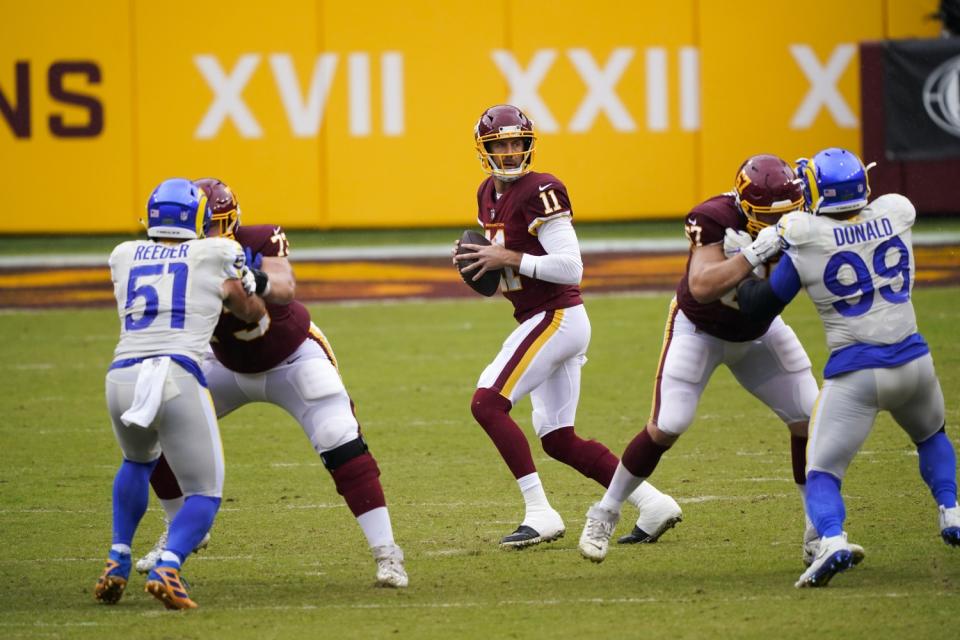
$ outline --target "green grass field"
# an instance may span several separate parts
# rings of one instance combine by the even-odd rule
[[[800,573],[801,505],[790,475],[787,431],[723,369],[708,386],[694,426],[665,457],[652,480],[684,507],[685,521],[656,544],[614,548],[601,566],[583,561],[575,549],[586,508],[602,494],[599,486],[548,458],[532,443],[547,493],[568,524],[567,536],[555,544],[520,552],[501,552],[495,543],[519,523],[524,510],[515,482],[468,410],[475,380],[513,326],[505,300],[311,307],[315,319],[333,342],[371,448],[378,459],[398,541],[406,550],[411,587],[401,592],[373,588],[374,566],[360,531],[295,421],[271,405],[249,405],[221,422],[227,462],[225,498],[209,550],[190,559],[185,567],[199,611],[169,613],[143,591],[143,579],[135,574],[122,602],[113,608],[96,604],[90,594],[109,545],[111,483],[120,458],[106,415],[102,381],[119,329],[112,309],[1,313],[4,421],[0,425],[0,582],[4,586],[0,638],[591,638],[952,637],[960,604],[960,552],[939,540],[934,504],[918,475],[915,449],[886,415],[881,418],[844,482],[850,538],[866,547],[866,561],[822,590],[797,591],[792,585]],[[587,298],[594,331],[580,405],[578,431],[620,452],[646,419],[668,294]],[[947,402],[948,435],[960,448],[960,344],[953,340],[960,318],[960,290],[917,289],[915,301],[922,330],[931,344]],[[826,358],[822,328],[805,297],[786,313],[820,371]],[[135,553],[148,549],[161,529],[160,513],[152,503],[135,542]],[[529,402],[513,411],[530,435]],[[634,514],[628,509],[618,531],[628,530]]]

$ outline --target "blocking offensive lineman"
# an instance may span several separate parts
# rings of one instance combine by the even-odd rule
[[[115,477],[113,492],[113,542],[105,568],[94,589],[95,599],[106,604],[117,604],[125,590],[131,569],[131,542],[148,503],[148,479],[162,451],[180,479],[186,499],[170,526],[169,538],[147,578],[146,590],[172,609],[196,608],[179,576],[180,567],[211,527],[221,502],[225,463],[216,418],[200,363],[224,305],[236,317],[255,324],[266,312],[262,299],[247,294],[240,280],[245,269],[243,248],[230,239],[203,239],[212,215],[204,192],[187,179],[169,179],[158,186],[148,200],[147,240],[124,242],[114,249],[109,260],[122,331],[106,381],[106,396],[113,430],[125,458]]]
[[[517,481],[525,503],[525,516],[517,530],[500,540],[502,548],[521,548],[558,539],[566,531],[561,516],[549,504],[525,437],[508,413],[517,401],[529,394],[533,405],[533,424],[545,453],[605,486],[609,484],[618,460],[601,442],[580,439],[573,428],[579,395],[581,368],[585,362],[591,329],[578,286],[582,275],[582,263],[577,238],[571,222],[572,210],[564,184],[552,174],[531,172],[536,140],[532,123],[517,107],[499,104],[484,111],[475,127],[475,143],[483,169],[490,175],[478,188],[478,221],[493,244],[486,246],[464,244],[475,252],[455,256],[453,261],[477,259],[463,272],[476,276],[489,270],[504,269],[500,288],[513,305],[519,326],[509,335],[493,362],[482,372],[471,405],[473,415],[491,439]],[[682,518],[676,501],[647,484],[628,499],[640,508],[635,542],[653,542]]]
[[[257,294],[266,301],[267,314],[254,325],[225,312],[221,317],[211,344],[214,357],[208,355],[203,364],[218,416],[222,417],[251,402],[266,402],[281,407],[296,419],[333,478],[337,491],[341,494],[362,529],[377,564],[376,581],[379,586],[405,588],[408,584],[402,549],[395,543],[391,521],[379,477],[380,471],[361,434],[351,400],[342,381],[334,353],[324,334],[311,321],[308,309],[294,299],[295,279],[288,258],[290,247],[282,227],[267,225],[241,226],[239,205],[232,189],[217,179],[202,179],[196,183],[210,198],[214,224],[210,234],[235,239],[251,256]],[[161,465],[151,480],[157,495],[170,499],[180,494],[174,475]],[[153,558],[147,557],[138,562],[137,570],[144,570]]]
[[[854,551],[843,530],[846,509],[839,489],[847,468],[867,437],[880,410],[887,410],[917,446],[921,475],[938,506],[939,530],[946,544],[960,547],[960,508],[957,504],[956,454],[945,432],[944,399],[927,343],[919,332],[910,296],[915,270],[910,230],[917,214],[911,202],[899,194],[886,194],[869,203],[867,170],[855,153],[832,147],[799,164],[808,211],[785,216],[778,224],[785,252],[769,281],[746,281],[737,289],[744,311],[761,314],[778,313],[803,288],[810,294],[824,325],[830,351],[812,425],[807,470],[807,510],[821,538],[814,561],[794,585],[798,587],[825,587],[834,575],[855,565]]]
[[[792,168],[778,156],[758,155],[748,158],[737,171],[734,191],[715,196],[694,207],[685,219],[685,231],[691,246],[686,270],[669,309],[662,350],[655,383],[652,412],[646,427],[628,445],[605,496],[589,510],[578,548],[584,557],[596,562],[603,561],[624,500],[653,473],[661,457],[692,424],[697,405],[714,370],[724,363],[743,387],[773,410],[789,429],[793,476],[802,496],[805,483],[804,471],[808,421],[818,389],[808,356],[791,328],[777,315],[755,320],[739,312],[735,296],[735,285],[754,269],[765,270],[764,262],[779,252],[775,229],[768,227],[783,214],[800,208],[803,202],[802,190]],[[816,534],[808,520],[804,536],[804,562],[810,564]]]

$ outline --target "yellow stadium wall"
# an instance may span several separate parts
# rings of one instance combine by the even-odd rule
[[[355,228],[463,225],[475,220],[475,189],[483,177],[473,151],[472,126],[486,105],[517,101],[538,124],[537,167],[566,181],[579,220],[622,220],[682,215],[696,201],[729,188],[737,165],[748,155],[766,151],[792,159],[834,144],[859,150],[859,78],[856,42],[872,39],[935,36],[939,25],[923,17],[937,9],[937,0],[808,0],[802,5],[731,0],[620,3],[612,0],[503,0],[481,6],[466,0],[409,0],[404,2],[293,0],[94,1],[37,0],[3,4],[0,36],[0,234],[136,231],[145,199],[160,180],[171,176],[223,178],[239,193],[246,223],[274,222],[295,228]]]

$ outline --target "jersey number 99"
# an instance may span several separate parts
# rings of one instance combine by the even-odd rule
[[[870,269],[862,257],[855,252],[843,251],[833,255],[827,263],[823,276],[824,284],[830,292],[842,298],[847,298],[859,293],[859,300],[853,304],[844,299],[833,302],[834,308],[844,317],[853,317],[862,315],[868,312],[872,306],[876,291],[887,301],[894,304],[906,303],[910,297],[910,251],[900,238],[895,236],[879,245],[874,252],[871,260],[874,273],[881,278],[888,279],[902,278],[902,285],[898,290],[894,290],[894,283],[884,285],[875,290]],[[842,266],[850,266],[857,279],[851,283],[841,283],[838,277]],[[887,254],[892,249],[896,250],[897,260],[893,265],[887,265]]]

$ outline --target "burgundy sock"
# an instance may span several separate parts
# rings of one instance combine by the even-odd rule
[[[374,458],[367,452],[341,465],[331,472],[338,493],[343,496],[346,503],[355,517],[379,507],[385,507],[386,503],[381,484],[379,480],[380,471]]]
[[[638,477],[647,478],[651,476],[661,457],[669,448],[655,443],[645,427],[628,445],[621,459],[622,464],[632,474]]]
[[[497,392],[487,388],[481,388],[476,390],[472,399],[471,408],[474,417],[491,439],[515,478],[519,479],[536,471],[529,445],[522,431],[509,415],[511,403]]]
[[[571,426],[558,429],[547,434],[540,440],[544,451],[553,458],[572,467],[585,476],[595,480],[603,486],[608,487],[616,469],[618,461],[617,457],[603,444],[595,440],[584,440],[575,433],[574,428]]]
[[[154,469],[150,478],[150,483],[155,493],[158,498],[164,500],[180,498],[183,494],[176,477],[162,453]]]
[[[791,434],[791,455],[793,475],[796,483],[800,485],[805,485],[806,481],[805,471],[806,461],[806,449],[808,438],[797,436]]]

